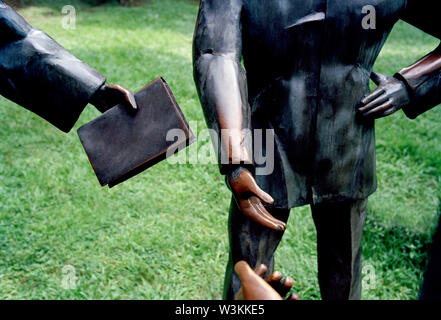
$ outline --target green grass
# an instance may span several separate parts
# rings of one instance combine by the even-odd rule
[[[165,162],[111,190],[99,186],[74,130],[66,135],[31,113],[2,98],[0,102],[0,299],[220,299],[228,250],[226,221],[230,195],[214,165],[171,165]],[[434,109],[414,121],[407,120],[402,113],[377,121],[377,142],[379,189],[370,200],[367,225],[364,234],[364,264],[372,266],[376,277],[375,286],[363,292],[364,299],[413,299],[417,296],[426,259],[426,252],[436,221],[441,184],[441,146],[440,142],[441,109]],[[197,7],[194,1],[152,0],[142,7],[124,8],[113,4],[96,7],[81,5],[76,0],[78,18],[76,31],[61,29],[61,6],[54,1],[22,9],[21,13],[34,25],[44,30],[79,57],[99,70],[108,77],[109,83],[117,83],[136,90],[160,74],[168,81],[188,119],[198,121],[200,131],[205,125],[192,78],[191,45]],[[296,278],[295,288],[303,299],[319,299],[316,274],[315,232],[308,207],[293,209],[288,225],[288,230],[276,255],[276,268]],[[399,22],[376,64],[376,71],[392,74],[433,49],[438,44],[436,40],[403,23]],[[63,267],[67,262],[75,267],[79,285],[73,290],[62,289]],[[89,106],[75,128],[89,121],[100,114]]]

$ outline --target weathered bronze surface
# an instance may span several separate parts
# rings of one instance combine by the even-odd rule
[[[138,108],[138,112],[130,112],[124,105],[119,105],[109,110],[94,120],[78,129],[78,133],[81,141],[99,181],[103,187],[108,184],[112,187],[134,176],[166,158],[167,152],[171,146],[174,150],[181,150],[194,141],[194,136],[167,83],[162,78],[158,78],[134,95]],[[180,130],[181,137],[166,140],[170,130]]]
[[[136,108],[127,90],[119,86],[105,86],[105,79],[100,73],[71,54],[45,33],[32,27],[15,11],[0,0],[0,94],[35,113],[42,117],[61,130],[66,132],[70,131],[85,107],[90,102],[102,111],[122,102],[130,109]]]
[[[374,119],[392,113],[401,108],[411,117],[441,102],[439,82],[440,66],[438,49],[414,65],[397,73],[394,78],[375,74],[371,76],[381,87],[369,97],[369,80],[376,59],[395,23],[401,19],[438,38],[441,34],[438,22],[437,2],[430,0],[383,0],[373,1],[314,0],[310,1],[292,0],[259,1],[255,0],[201,0],[194,38],[194,77],[208,126],[219,132],[230,129],[229,138],[218,142],[220,159],[222,149],[241,157],[229,157],[230,163],[220,163],[221,172],[229,176],[239,165],[250,172],[262,165],[254,162],[248,136],[237,133],[242,129],[273,129],[275,137],[275,169],[270,175],[254,175],[257,185],[275,200],[271,207],[267,196],[248,192],[248,203],[233,188],[234,200],[232,212],[246,212],[245,206],[259,198],[275,218],[286,221],[290,208],[308,204],[344,223],[340,234],[350,235],[345,241],[332,242],[332,230],[325,231],[327,227],[317,228],[320,247],[327,247],[319,259],[319,277],[322,294],[327,299],[356,299],[360,297],[360,259],[351,255],[358,254],[366,199],[376,189]],[[230,217],[230,234],[231,256],[227,271],[225,291],[227,298],[232,298],[239,288],[231,265],[244,258],[252,266],[266,261],[272,271],[272,257],[282,235],[276,236],[264,228],[259,228],[255,222],[248,223],[233,213]],[[375,7],[375,28],[363,27],[364,7],[371,5]],[[254,184],[247,175],[240,175],[236,183],[251,191]],[[259,223],[267,227],[278,228],[265,212],[261,212]],[[323,246],[320,239],[330,242]]]

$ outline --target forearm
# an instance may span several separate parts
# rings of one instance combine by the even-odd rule
[[[71,129],[86,105],[105,82],[105,78],[93,68],[79,60],[46,34],[39,30],[31,27],[21,16],[8,6],[3,6],[0,10],[0,31],[2,39],[0,46],[0,94],[37,114],[51,123],[61,130],[67,132]]]
[[[437,49],[408,67],[401,70],[394,76],[406,84],[411,100],[410,104],[409,104],[402,109],[408,117],[412,119],[441,103],[441,45]]]
[[[247,102],[246,79],[244,72],[239,62],[232,57],[225,55],[220,55],[209,53],[195,58],[194,69],[195,67],[195,79],[207,123],[210,128],[215,130],[218,134],[217,146],[221,172],[226,173],[236,166],[240,165],[251,167],[253,163],[251,155],[250,140],[250,115]]]
[[[105,79],[99,72],[76,58],[43,32],[33,29],[26,38],[0,48],[0,80],[2,84],[0,92],[3,96],[32,111],[48,121],[61,130],[67,133],[72,128],[82,111],[99,88],[105,83]]]

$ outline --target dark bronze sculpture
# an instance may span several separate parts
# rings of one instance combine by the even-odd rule
[[[439,79],[441,66],[440,48],[392,77],[373,73],[372,77],[380,87],[368,96],[369,81],[374,63],[394,24],[401,19],[436,37],[441,37],[435,0],[384,0],[374,1],[318,0],[305,1],[297,0],[201,0],[194,39],[194,76],[208,126],[219,132],[219,159],[229,159],[220,163],[221,173],[225,174],[233,194],[229,218],[230,256],[227,268],[224,293],[225,298],[232,299],[240,288],[240,281],[232,266],[240,260],[245,260],[252,266],[266,264],[272,273],[274,253],[283,235],[290,208],[310,204],[317,231],[319,282],[323,299],[359,299],[361,295],[361,236],[365,218],[367,199],[376,189],[374,119],[391,114],[401,108],[412,118],[441,102]],[[275,148],[273,173],[266,175],[255,175],[254,171],[260,166],[253,159],[248,136],[240,134],[243,129],[274,129]],[[374,4],[376,24],[373,28],[363,27],[364,7]]]
[[[130,109],[136,109],[136,104],[132,92],[118,85],[105,85],[105,79],[99,72],[79,60],[42,31],[36,29],[31,26],[15,11],[0,0],[0,94],[18,104],[39,115],[64,132],[69,132],[88,103],[93,104],[97,109],[103,112],[119,103],[123,103]]]

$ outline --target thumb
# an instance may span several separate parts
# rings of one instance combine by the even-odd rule
[[[108,87],[112,89],[116,93],[117,93],[119,97],[122,101],[119,102],[122,103],[127,107],[130,109],[135,110],[138,108],[134,94],[129,90],[119,85],[108,85]]]
[[[238,261],[234,267],[236,273],[242,281],[246,280],[248,277],[252,276],[253,272],[253,271],[247,262],[243,261]]]
[[[253,178],[252,182],[250,186],[250,191],[253,193],[260,199],[267,204],[271,205],[274,203],[274,199],[267,193],[260,188],[257,184],[257,183]]]
[[[378,73],[374,71],[373,70],[370,77],[373,82],[378,86],[379,86],[389,81],[388,76],[384,75],[385,74]]]
[[[240,175],[240,179],[242,183],[246,190],[252,193],[258,197],[261,200],[267,204],[271,205],[274,203],[274,199],[267,193],[260,188],[252,174],[247,170],[241,170]]]

